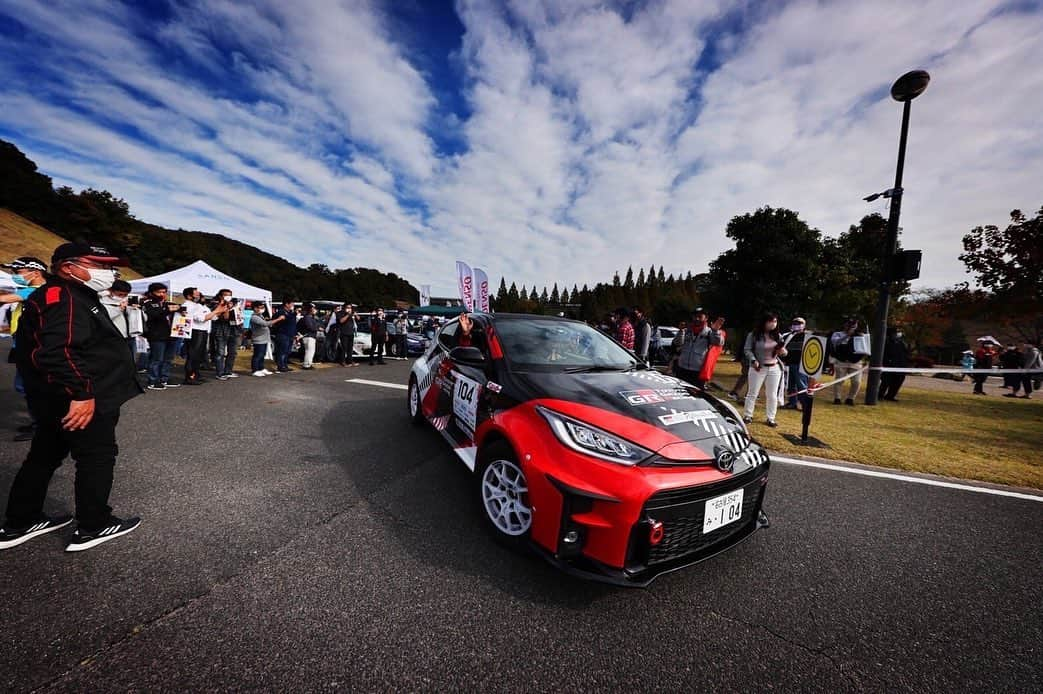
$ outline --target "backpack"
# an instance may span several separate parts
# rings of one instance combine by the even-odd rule
[[[852,363],[858,361],[860,357],[854,351],[853,341],[850,337],[846,337],[843,341],[836,343],[830,342],[832,349],[832,355],[836,360],[848,363]]]

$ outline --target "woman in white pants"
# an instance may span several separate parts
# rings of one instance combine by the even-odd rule
[[[744,410],[744,421],[748,423],[752,422],[756,401],[762,388],[765,389],[767,424],[772,427],[778,426],[775,420],[778,407],[778,398],[779,388],[782,377],[782,368],[778,357],[784,357],[787,353],[778,330],[777,316],[773,314],[765,314],[754,330],[747,335],[744,352],[750,366],[748,377],[749,381]]]

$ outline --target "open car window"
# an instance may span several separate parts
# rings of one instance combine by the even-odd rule
[[[450,350],[456,346],[456,332],[459,325],[455,320],[442,327],[439,333],[438,338],[439,343],[447,350]]]
[[[608,337],[583,323],[534,318],[498,321],[496,325],[497,334],[511,368],[522,371],[558,371],[592,369],[623,370],[635,367],[638,363],[629,352]]]

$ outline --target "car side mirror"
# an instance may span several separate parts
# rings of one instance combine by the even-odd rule
[[[454,347],[449,354],[450,359],[454,362],[461,365],[480,368],[484,367],[486,361],[484,355],[478,348],[471,346]]]

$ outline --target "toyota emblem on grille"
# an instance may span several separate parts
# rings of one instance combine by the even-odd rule
[[[716,465],[721,471],[728,472],[732,471],[733,468],[736,461],[736,454],[731,450],[724,447],[720,447],[715,451],[716,455]]]

